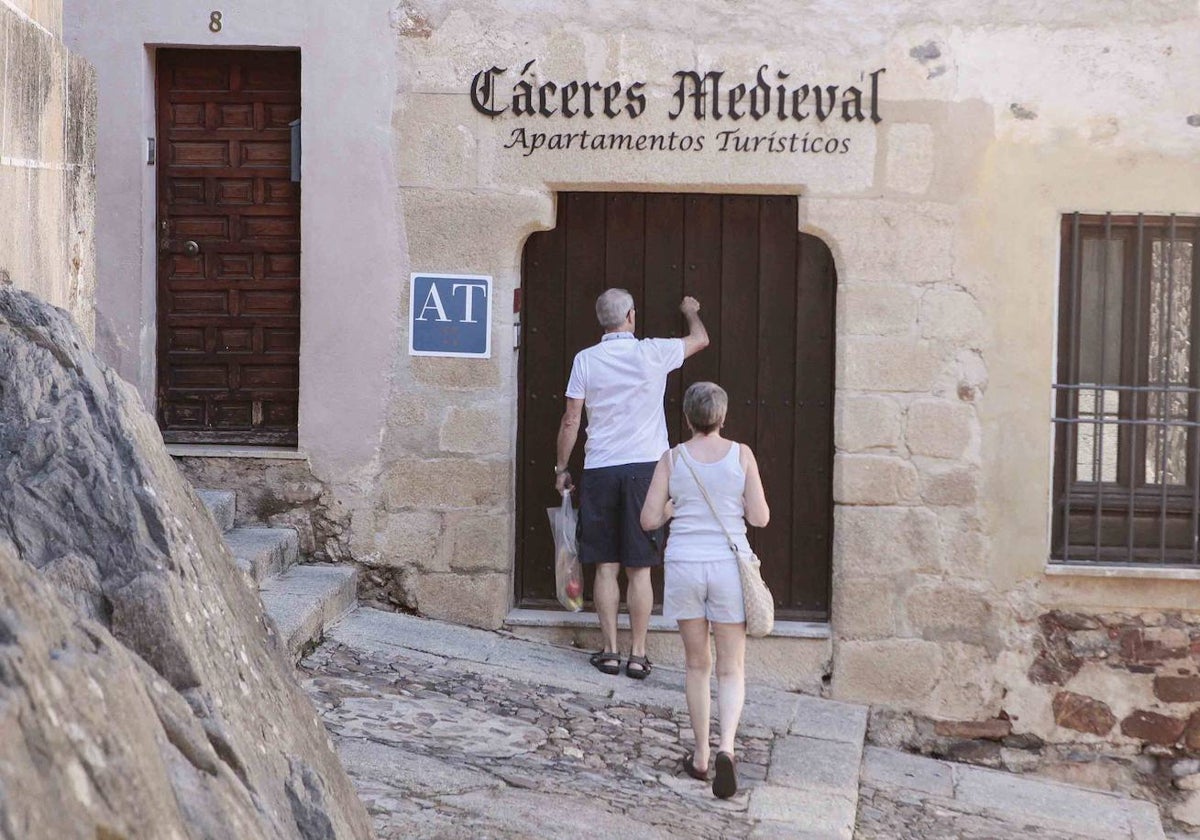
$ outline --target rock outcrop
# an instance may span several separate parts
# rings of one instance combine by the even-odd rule
[[[174,466],[135,391],[97,361],[66,314],[14,288],[0,287],[0,838],[174,838],[323,840],[372,837],[370,822],[276,640],[255,592],[241,578],[213,523]]]

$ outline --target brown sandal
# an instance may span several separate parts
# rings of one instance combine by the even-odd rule
[[[694,752],[689,752],[682,758],[682,765],[685,773],[695,779],[708,782],[709,776],[707,769],[702,771],[696,768],[694,762]]]
[[[724,751],[716,753],[715,766],[715,774],[712,786],[713,794],[718,798],[727,799],[735,795],[738,789],[738,783],[736,771],[736,760],[732,754]]]
[[[628,677],[641,680],[645,679],[651,672],[652,665],[647,656],[635,656],[631,654],[625,666],[625,673]],[[636,669],[629,666],[637,666]]]
[[[620,655],[616,652],[608,652],[602,650],[591,655],[589,663],[603,673],[611,675],[617,675],[620,671]]]

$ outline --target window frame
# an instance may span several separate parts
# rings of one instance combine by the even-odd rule
[[[1054,384],[1053,493],[1051,509],[1051,564],[1200,565],[1200,428],[1200,216],[1089,213],[1066,213],[1061,217],[1056,360]],[[1171,389],[1169,368],[1164,389],[1150,372],[1152,298],[1155,290],[1154,243],[1159,240],[1192,244],[1191,277],[1179,278],[1169,267],[1168,282],[1191,281],[1187,386],[1187,421],[1149,417],[1151,393],[1165,394]],[[1121,260],[1120,364],[1117,383],[1105,382],[1107,365],[1101,363],[1098,383],[1081,383],[1083,298],[1083,253],[1087,240],[1123,241]],[[1183,425],[1186,429],[1185,484],[1148,483],[1145,449],[1158,428],[1165,441],[1167,429]],[[1088,417],[1080,418],[1079,395],[1092,390],[1100,397],[1092,415],[1105,419],[1103,392],[1118,390],[1117,421],[1089,424]],[[1100,471],[1087,480],[1077,478],[1080,429],[1092,424],[1098,430],[1092,444]],[[1103,435],[1117,433],[1116,479],[1103,480]],[[1167,545],[1181,541],[1181,519],[1190,515],[1190,551]],[[1079,541],[1077,517],[1090,519],[1091,540]],[[1115,545],[1112,539],[1113,530],[1125,530],[1124,545]],[[1158,528],[1158,540],[1145,534],[1150,519]],[[1106,323],[1109,317],[1102,302],[1099,317]],[[1105,278],[1101,294],[1107,294],[1110,284]],[[1167,333],[1172,322],[1168,299]],[[1102,325],[1100,346],[1107,344]]]

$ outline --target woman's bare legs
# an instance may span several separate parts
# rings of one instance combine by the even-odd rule
[[[678,625],[685,649],[686,667],[685,687],[687,704],[694,736],[693,764],[697,769],[707,770],[709,755],[710,682],[712,664],[709,630],[709,623],[705,618],[679,620]]]
[[[746,633],[744,623],[731,624],[714,622],[712,626],[716,645],[716,664],[718,683],[718,715],[720,724],[719,751],[733,754],[736,734],[745,699],[745,674],[744,666]],[[688,673],[689,677],[688,690],[689,709],[691,702],[691,668],[689,659]],[[686,650],[687,642],[686,635],[684,641]]]

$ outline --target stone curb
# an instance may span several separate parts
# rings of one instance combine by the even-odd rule
[[[1152,803],[1030,776],[1020,776],[988,769],[958,764],[869,746],[864,754],[862,780],[868,785],[909,790],[931,800],[982,813],[987,813],[1033,826],[1075,833],[1097,840],[1161,840],[1165,837],[1157,808]]]

